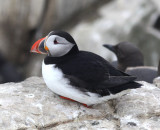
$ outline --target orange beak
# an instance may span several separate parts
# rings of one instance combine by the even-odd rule
[[[46,54],[47,54],[48,49],[49,50],[47,46],[45,46],[45,41],[47,37],[43,37],[45,38],[42,38],[35,42],[32,46],[30,51],[35,53]]]

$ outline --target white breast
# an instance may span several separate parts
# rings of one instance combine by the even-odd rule
[[[42,74],[45,82],[48,88],[54,92],[55,93],[62,96],[67,97],[71,99],[75,100],[81,103],[83,103],[89,105],[97,104],[107,100],[113,98],[112,96],[99,97],[98,94],[93,93],[89,92],[83,92],[70,85],[70,81],[68,79],[64,78],[64,76],[61,70],[56,67],[55,68],[55,64],[51,65],[45,65],[43,60],[42,67]]]

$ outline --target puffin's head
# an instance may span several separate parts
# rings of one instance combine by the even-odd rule
[[[66,32],[62,31],[53,31],[51,32],[45,37],[41,39],[40,39],[34,43],[31,49],[31,53],[32,52],[43,54],[48,54],[49,56],[56,57],[60,57],[65,55],[69,53],[70,52],[74,53],[77,52],[78,52],[78,48],[75,41],[74,40],[71,35]]]

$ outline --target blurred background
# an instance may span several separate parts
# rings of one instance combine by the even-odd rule
[[[41,76],[41,65],[44,55],[34,54],[30,53],[30,49],[33,43],[40,38],[46,36],[51,30],[63,30],[69,32],[73,36],[79,47],[82,50],[90,51],[100,55],[109,61],[112,61],[116,59],[114,54],[102,46],[102,44],[116,44],[123,41],[130,41],[141,49],[144,55],[145,61],[145,65],[152,66],[157,66],[159,61],[160,47],[160,0],[0,0],[0,67],[0,83],[11,81],[20,81],[31,76]]]

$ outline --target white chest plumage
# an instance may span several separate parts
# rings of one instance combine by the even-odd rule
[[[64,78],[64,76],[61,70],[55,67],[55,64],[51,65],[45,65],[43,60],[42,67],[42,74],[45,82],[48,88],[54,92],[55,93],[62,96],[72,99],[81,103],[88,104],[86,105],[91,105],[100,103],[109,99],[115,98],[115,95],[112,95],[103,97],[99,97],[99,95],[94,93],[88,92],[83,92],[70,85],[70,81],[68,79]]]

